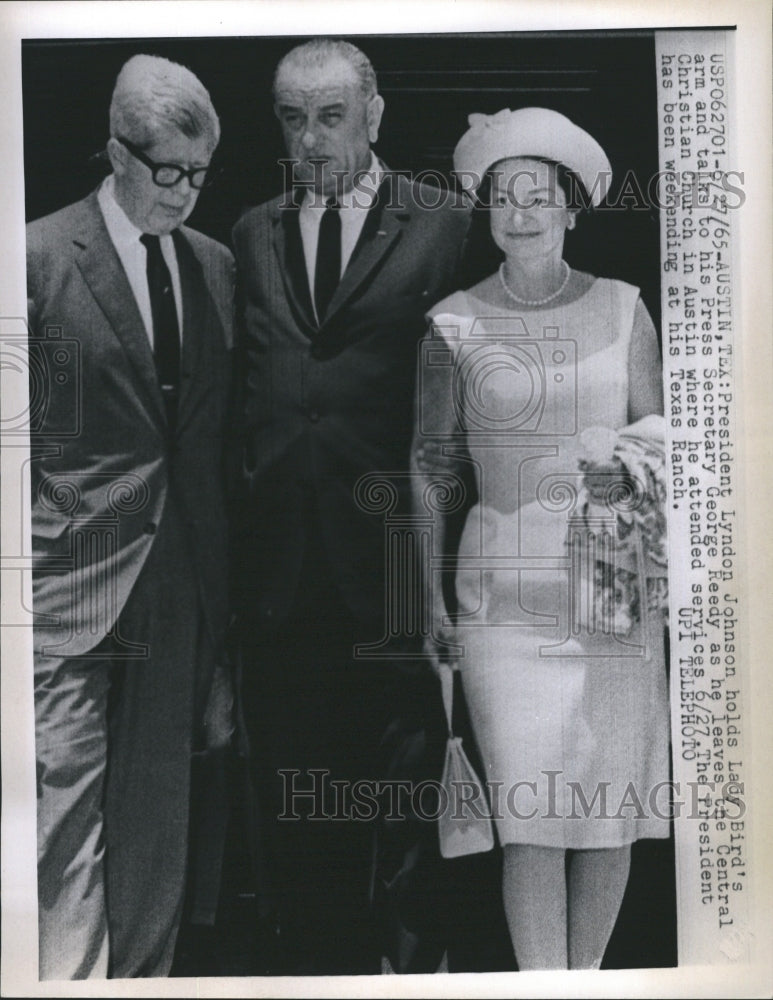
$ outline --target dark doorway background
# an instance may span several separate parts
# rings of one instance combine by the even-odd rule
[[[387,105],[376,151],[391,168],[450,176],[453,148],[466,128],[469,113],[539,105],[562,112],[598,139],[611,161],[614,177],[610,198],[612,202],[626,173],[633,170],[643,191],[658,165],[654,35],[652,31],[543,34],[481,34],[357,36],[350,39],[371,57]],[[281,138],[269,95],[275,63],[303,37],[218,38],[55,41],[24,41],[22,51],[26,211],[30,221],[86,196],[106,173],[105,166],[92,157],[105,147],[108,136],[108,109],[114,81],[122,63],[139,51],[163,56],[191,67],[209,90],[221,120],[222,137],[216,161],[224,170],[217,184],[203,192],[189,224],[228,244],[232,225],[244,210],[282,191]],[[621,914],[604,962],[605,969],[677,965],[674,838],[634,844],[631,875]],[[660,319],[659,222],[655,209],[598,212],[585,217],[567,242],[567,259],[575,266],[601,276],[619,278],[638,286],[657,327]],[[483,971],[513,967],[498,891],[498,852],[462,861],[452,879],[463,895],[454,917],[459,926],[456,970]],[[231,926],[231,975],[255,972],[250,958],[236,952],[252,938]],[[243,888],[237,870],[231,890]]]

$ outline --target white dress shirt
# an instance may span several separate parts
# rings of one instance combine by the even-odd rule
[[[345,271],[365,222],[366,216],[374,201],[383,176],[383,172],[374,153],[371,151],[371,161],[368,171],[359,177],[357,185],[338,199],[340,206],[339,212],[341,221],[341,276]],[[299,213],[299,222],[309,287],[312,293],[312,303],[314,297],[316,258],[321,220],[326,208],[325,199],[308,188]]]
[[[97,198],[111,240],[121,261],[139,309],[152,349],[154,345],[152,315],[147,276],[147,252],[139,237],[144,235],[129,219],[114,197],[114,177],[111,173],[105,180],[98,191]],[[183,327],[182,297],[179,270],[172,235],[168,234],[160,237],[161,252],[170,272],[181,340]]]

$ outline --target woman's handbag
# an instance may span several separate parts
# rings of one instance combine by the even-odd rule
[[[489,804],[483,785],[462,748],[462,739],[453,735],[453,668],[445,663],[440,663],[440,677],[448,730],[445,761],[441,781],[438,827],[440,851],[443,858],[453,858],[491,850],[495,844]]]

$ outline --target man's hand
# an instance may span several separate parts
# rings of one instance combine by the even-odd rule
[[[228,665],[220,662],[215,669],[204,719],[204,730],[207,750],[220,750],[228,746],[235,730],[233,716],[234,696],[230,670]]]
[[[446,648],[449,646],[453,647],[458,643],[457,631],[454,625],[445,623],[447,618],[445,607],[438,605],[433,608],[432,620],[433,624],[432,633],[424,638],[424,653],[435,674],[440,674],[441,664],[445,664],[454,667],[456,663],[456,657],[453,651]]]

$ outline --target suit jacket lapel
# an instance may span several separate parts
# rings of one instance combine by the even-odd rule
[[[286,295],[297,324],[303,333],[310,337],[316,333],[317,325],[309,287],[299,223],[300,195],[293,195],[292,205],[276,209],[273,221],[273,242]]]
[[[161,392],[158,383],[152,351],[145,327],[123,267],[107,231],[96,197],[94,192],[85,202],[86,215],[80,237],[74,240],[82,252],[77,259],[78,266],[95,299],[102,310],[137,376],[138,393],[143,396],[150,410],[162,424],[166,423]]]
[[[367,216],[351,258],[331,301],[323,326],[323,330],[370,275],[400,237],[403,227],[410,217],[406,207],[393,198],[394,175],[388,171]]]

